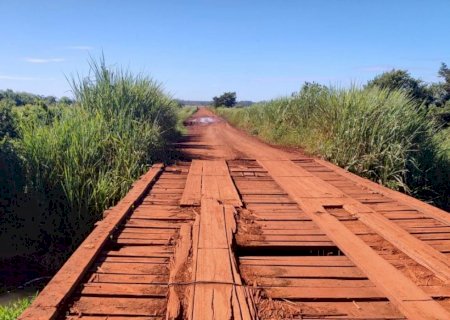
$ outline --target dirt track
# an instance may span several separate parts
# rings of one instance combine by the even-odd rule
[[[206,108],[200,108],[198,112],[189,119],[189,135],[186,137],[187,141],[181,144],[182,149],[191,159],[214,160],[227,160],[247,158],[268,160],[266,159],[279,160],[293,159],[304,156],[299,152],[293,151],[287,152],[277,148],[272,147],[234,128],[222,119],[216,116]]]
[[[200,109],[189,121],[189,135],[179,145],[191,161],[163,167],[156,166],[138,181],[130,192],[116,207],[112,208],[21,318],[23,319],[198,319],[450,319],[450,218],[446,212],[353,175],[324,161],[308,157],[297,151],[290,152],[269,146],[235,129],[205,109]]]

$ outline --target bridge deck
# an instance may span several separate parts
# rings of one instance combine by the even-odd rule
[[[181,162],[167,167],[155,166],[135,184],[128,195],[115,207],[105,212],[105,217],[19,319],[179,319],[282,319],[286,318],[319,319],[450,319],[450,259],[450,220],[445,212],[353,176],[323,161],[304,157],[290,160],[272,160],[250,159]]]

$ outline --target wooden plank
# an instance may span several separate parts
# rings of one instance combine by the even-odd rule
[[[220,200],[220,187],[217,180],[217,176],[209,175],[207,176],[202,176],[202,186],[201,197]]]
[[[333,288],[338,288],[342,287],[351,288],[357,290],[362,287],[376,287],[370,280],[364,279],[341,279],[319,278],[298,278],[294,277],[290,278],[268,277],[260,277],[255,281],[258,286],[266,288],[271,287],[297,287],[297,289],[320,288],[328,289]],[[312,294],[310,297],[314,297]]]
[[[108,318],[111,320],[163,320],[166,318],[162,316],[115,316],[112,318]],[[90,316],[78,315],[72,316],[74,315],[72,315],[66,316],[65,320],[107,320],[109,319],[104,317],[106,316]]]
[[[305,177],[300,179],[296,177],[279,177],[278,180],[280,184],[287,185],[292,185],[293,190],[295,190],[295,194],[296,198],[339,198],[339,197],[343,198],[344,194],[339,190],[329,185],[325,182],[319,178],[315,177]]]
[[[155,239],[141,239],[125,238],[121,238],[116,240],[116,243],[120,245],[169,245],[171,244],[171,240]]]
[[[231,306],[232,286],[221,284],[214,284],[214,286],[196,284],[194,306],[192,319],[200,320],[203,319],[231,319],[232,310]]]
[[[181,206],[200,206],[201,189],[202,179],[203,165],[203,161],[193,160],[190,167],[187,178],[184,188],[182,197],[180,201]]]
[[[306,288],[302,287],[288,286],[290,287],[263,287],[267,293],[271,298],[288,299],[303,299],[328,300],[345,299],[349,300],[368,299],[381,299],[386,296],[375,287],[358,287],[356,290],[355,287],[336,287],[332,288],[328,287],[324,288],[310,287]]]
[[[157,284],[162,284],[167,283],[169,278],[168,274],[158,275],[152,275],[142,274],[138,275],[134,274],[119,274],[97,273],[93,273],[89,278],[88,282],[97,283],[107,283],[130,284],[146,284],[150,283]]]
[[[224,249],[228,248],[228,243],[227,236],[225,230],[225,219],[224,215],[223,206],[218,205],[217,200],[206,198],[202,198],[201,205],[201,215],[199,244],[199,248],[219,248]]]
[[[264,235],[264,240],[267,240],[268,242],[275,241],[282,241],[280,242],[286,241],[290,242],[294,241],[305,242],[305,243],[310,242],[330,242],[329,238],[327,236],[323,235],[302,235],[298,233],[294,235]],[[246,235],[246,239],[250,240],[261,240],[261,235],[253,235],[249,234],[251,235]]]
[[[150,264],[165,264],[169,262],[169,258],[149,257],[128,257],[112,256],[108,256],[107,254],[103,256],[101,256],[96,260],[100,263],[105,262],[117,262],[121,263],[136,262],[140,262]]]
[[[219,186],[220,197],[219,200],[220,200],[225,204],[229,204],[234,206],[235,207],[241,207],[242,205],[241,199],[229,174],[222,176],[217,176],[217,182]]]
[[[125,296],[148,297],[155,297],[166,298],[168,291],[168,287],[161,285],[143,284],[139,284],[131,283],[126,285],[113,283],[85,283],[81,292],[82,295],[99,296]]]
[[[187,305],[187,315],[188,319],[192,319],[193,312],[194,308],[194,302],[196,287],[195,283],[197,274],[196,276],[198,253],[198,246],[200,233],[200,229],[201,215],[196,213],[196,217],[192,229],[192,264],[191,271],[192,269],[191,279],[194,285],[187,288],[185,293],[186,297]]]
[[[350,278],[363,279],[367,276],[359,268],[355,267],[314,267],[292,266],[258,266],[240,265],[241,272],[245,272],[254,275],[264,277],[286,277],[309,278]]]
[[[228,167],[225,161],[223,160],[210,160],[208,161],[203,161],[203,176],[222,176],[229,175],[229,172]]]
[[[230,205],[223,206],[215,199],[203,197],[201,201],[201,212],[199,226],[198,246],[192,251],[196,252],[193,279],[195,285],[192,293],[193,297],[189,297],[188,319],[243,319],[248,320],[255,319],[248,307],[248,302],[241,286],[237,288],[234,284],[242,284],[236,268],[235,261],[231,248],[232,238],[236,228],[236,224],[234,220],[234,207]],[[210,169],[211,173],[216,171]]]
[[[168,269],[166,264],[159,264],[137,263],[123,263],[109,262],[105,262],[96,267],[96,273],[106,273],[129,274],[140,274],[161,275],[168,274]]]
[[[227,165],[225,161],[203,161],[204,168],[202,178],[202,196],[219,200],[223,203],[232,205],[236,207],[242,206],[242,202],[231,178]]]
[[[114,207],[107,211],[106,217],[98,223],[95,228],[41,292],[31,305],[19,318],[22,320],[31,320],[40,319],[35,316],[39,314],[42,319],[54,319],[57,315],[57,310],[65,300],[74,290],[77,285],[81,280],[119,223],[121,223],[130,212],[142,198],[159,176],[164,168],[162,164],[155,165],[135,183],[126,196]]]
[[[130,219],[125,223],[125,227],[145,228],[149,228],[170,229],[178,229],[182,223],[165,221],[152,220],[134,219]]]
[[[121,256],[126,257],[124,256],[143,257],[161,257],[163,258],[172,256],[173,250],[171,247],[163,246],[126,246],[116,250],[110,250],[108,253],[109,256]]]
[[[197,262],[195,276],[195,284],[192,315],[192,319],[231,319],[231,308],[232,286],[225,284],[232,284],[233,281],[229,255],[227,236],[224,219],[223,207],[214,199],[206,198],[202,198],[201,203],[201,214],[199,236],[199,242],[197,250]],[[220,228],[212,226],[216,223]]]
[[[70,312],[75,314],[112,316],[116,315],[121,316],[148,316],[150,315],[157,316],[165,315],[166,305],[165,299],[132,298],[114,297],[96,297],[82,296],[79,300],[75,301],[73,305],[70,309]]]
[[[283,176],[280,177],[276,175],[276,171],[272,172],[269,167],[265,167],[263,160],[260,164],[267,169],[269,173],[278,184],[299,204],[302,209],[328,236],[359,268],[363,270],[368,277],[400,310],[407,317],[413,319],[443,319],[450,318],[450,314],[401,272],[381,257],[357,236],[348,229],[334,217],[325,211],[323,207],[318,202],[311,199],[307,199],[299,195],[297,188],[298,184]],[[279,161],[279,166],[283,166],[283,162]]]
[[[241,256],[239,259],[240,263],[244,263],[248,261],[266,261],[270,262],[271,261],[275,262],[292,261],[299,262],[300,264],[307,263],[313,263],[319,265],[328,265],[328,263],[345,263],[350,260],[345,256],[341,255],[342,256]]]
[[[173,237],[174,233],[173,232],[169,233],[143,233],[125,232],[121,232],[117,239],[136,239],[157,240],[164,240],[168,241],[169,240]]]
[[[317,302],[302,301],[300,302],[286,302],[287,304],[298,308],[298,313],[297,318],[307,320],[320,319],[339,320],[337,319],[354,320],[404,320],[405,318],[389,301],[352,301],[335,303],[327,301]],[[271,319],[286,319],[287,317],[278,316],[275,310]]]
[[[343,260],[313,260],[297,259],[293,256],[290,256],[285,259],[274,259],[274,257],[267,257],[267,259],[252,259],[240,258],[240,262],[241,266],[253,265],[260,266],[288,266],[311,267],[351,267],[355,265],[349,259]]]
[[[277,175],[277,177],[313,177],[313,174],[295,164],[294,162],[287,160],[258,160],[258,163],[264,168],[265,168],[270,175]]]
[[[336,246],[332,241],[326,242],[312,242],[290,241],[268,241],[263,239],[259,241],[257,240],[252,240],[240,245],[246,247],[256,247],[267,248],[267,249],[275,247],[281,247],[279,248],[287,247],[302,248],[300,247],[307,248],[317,247],[324,248],[336,248]]]

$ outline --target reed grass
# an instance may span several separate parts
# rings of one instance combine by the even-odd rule
[[[37,262],[56,269],[90,231],[105,209],[111,206],[127,192],[132,182],[156,161],[168,161],[172,155],[171,144],[177,137],[177,115],[179,107],[162,89],[160,84],[149,78],[140,75],[136,76],[119,68],[108,68],[102,58],[100,61],[91,61],[91,71],[88,77],[71,79],[71,83],[76,99],[76,105],[55,110],[43,110],[38,106],[17,112],[18,138],[3,144],[4,153],[16,161],[14,179],[22,175],[24,183],[17,189],[23,189],[8,199],[9,206],[2,216],[4,231],[0,236],[0,240],[9,249],[1,252],[0,259],[13,255],[34,256]],[[0,185],[7,187],[10,182],[1,180]]]

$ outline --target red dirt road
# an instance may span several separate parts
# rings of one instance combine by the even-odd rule
[[[227,160],[247,158],[269,160],[278,160],[295,159],[299,157],[305,157],[299,152],[293,151],[287,152],[269,145],[234,128],[221,118],[217,116],[209,110],[205,108],[200,108],[188,121],[189,135],[188,133],[187,142],[181,144],[182,149],[191,159],[214,160]]]

